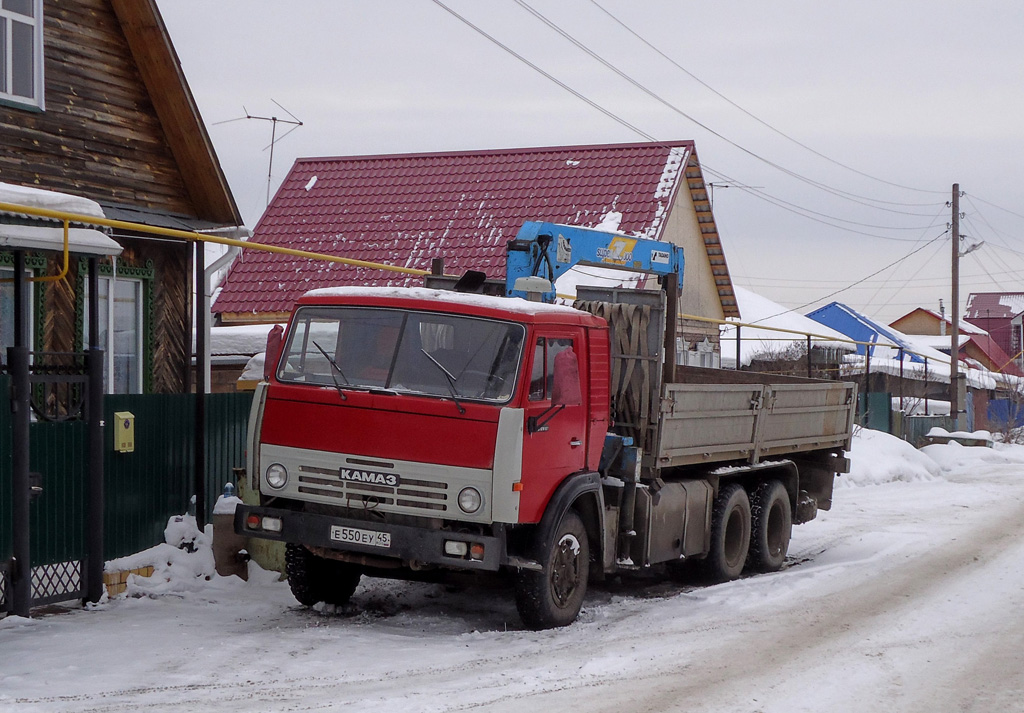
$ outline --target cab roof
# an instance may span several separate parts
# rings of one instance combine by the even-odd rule
[[[605,326],[604,320],[585,312],[567,306],[528,301],[517,297],[498,297],[424,288],[384,287],[334,287],[311,290],[298,300],[298,305],[352,305],[438,311],[532,323],[547,323],[578,324],[588,326]]]

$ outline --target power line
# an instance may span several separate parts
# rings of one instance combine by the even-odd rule
[[[437,5],[473,30],[529,67],[574,96],[631,131],[652,142],[661,143],[653,137],[614,113],[604,108],[533,63],[449,7],[439,0],[431,0]]]
[[[694,117],[661,96],[642,83],[607,60],[523,0],[513,0],[520,6],[565,39],[592,58],[649,97],[735,148],[760,161],[800,181],[841,198],[865,205],[874,209],[900,213],[904,212],[863,203],[863,199],[872,202],[873,198],[848,192],[810,178],[770,160],[732,140]]]
[[[649,41],[611,12],[595,0],[589,0],[592,4],[641,42],[689,77],[741,112],[778,135],[817,156],[833,164],[862,176],[890,186],[912,191],[926,193],[943,193],[939,191],[920,189],[891,182],[861,171],[828,156],[801,142],[765,121],[720,92],[688,70]],[[914,206],[923,206],[932,204],[921,204],[899,203],[879,200],[878,202],[891,205]]]
[[[873,295],[869,298],[865,304],[865,308],[870,307],[878,296],[888,285],[893,278],[895,271],[894,269],[894,273],[885,279],[882,284],[878,286]],[[934,260],[944,246],[939,242],[935,251],[923,262],[915,273],[909,278],[912,280],[927,266]]]
[[[887,265],[859,280],[819,298],[786,311],[800,311],[811,305],[827,300],[858,285],[909,258],[935,242],[941,239],[950,232],[948,229],[939,235],[895,261]],[[756,322],[761,322],[785,314],[785,312],[781,312],[774,315],[756,320]]]
[[[764,192],[741,184],[735,179],[711,167],[705,163],[701,163],[703,170],[713,176],[735,184],[737,188],[753,196],[782,209],[808,219],[837,229],[856,234],[879,239],[901,242],[918,242],[919,239],[911,238],[898,238],[870,233],[842,226],[807,214],[810,210],[782,200]],[[905,228],[911,230],[924,230],[934,225],[921,227]],[[836,220],[845,220],[819,213],[817,214]],[[903,228],[889,228],[884,229],[905,229]]]
[[[985,204],[1003,211],[1011,215],[1024,219],[1024,215],[1003,207],[991,202],[985,200],[977,196],[972,196],[977,200]]]
[[[642,91],[684,117],[747,154],[797,179],[848,200],[844,193],[790,171],[750,151],[721,135],[671,104],[594,53],[541,15],[522,0],[515,1],[598,61]],[[665,144],[566,84],[538,66],[439,0],[431,1],[480,35],[563,89],[621,125],[650,141],[661,144]],[[792,204],[788,207],[782,204],[786,202],[766,194],[752,193],[763,200],[808,219],[838,229],[874,238],[906,242],[912,240],[888,237],[847,228],[806,214],[808,210]],[[742,183],[720,172],[716,172],[705,165],[708,171],[734,183]],[[824,216],[839,221],[846,220],[833,216]]]

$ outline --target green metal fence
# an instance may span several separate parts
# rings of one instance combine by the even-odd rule
[[[170,516],[187,512],[193,489],[195,401],[195,395],[109,395],[104,398],[105,446],[105,560],[147,549],[163,541],[163,531]],[[37,422],[30,426],[30,469],[43,474],[43,493],[31,505],[32,566],[79,559],[85,551],[87,461],[88,447],[84,422],[47,423]],[[251,394],[207,394],[206,462],[208,511],[212,508],[234,468],[244,466],[245,435]],[[9,377],[0,374],[0,563],[12,556],[11,489],[11,423],[9,401]],[[129,412],[134,415],[135,447],[132,453],[117,453],[114,449],[114,412]]]
[[[868,393],[858,393],[858,406],[856,420],[858,424],[866,428],[892,433],[891,406],[891,394],[884,392],[872,392]]]

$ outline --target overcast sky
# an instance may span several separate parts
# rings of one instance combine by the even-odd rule
[[[803,313],[835,299],[888,321],[918,306],[949,309],[951,248],[947,231],[952,184],[960,183],[965,243],[986,242],[961,260],[961,302],[972,291],[1024,290],[1024,186],[1020,183],[1024,144],[1024,2],[955,2],[712,2],[597,0],[293,0],[158,0],[162,14],[245,221],[252,228],[266,205],[271,121],[237,119],[249,114],[304,122],[274,146],[271,194],[297,157],[378,154],[660,140],[694,139],[707,181],[715,183],[714,211],[734,281]],[[594,104],[597,109],[496,44],[502,44]],[[440,2],[493,38],[489,39],[445,9]],[[603,59],[610,68],[574,44],[560,30]],[[281,123],[277,137],[294,127]]]

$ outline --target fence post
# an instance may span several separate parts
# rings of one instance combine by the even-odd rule
[[[900,411],[902,412],[904,408],[904,351],[902,347],[899,349],[900,367]]]
[[[196,504],[195,515],[198,528],[202,531],[206,523],[206,384],[204,376],[205,370],[205,349],[207,314],[197,305],[195,309],[196,339],[196,365],[197,377],[195,381],[196,386],[194,455],[194,478],[193,487]],[[197,294],[202,295],[205,268],[205,244],[196,240],[194,268]]]
[[[89,257],[89,325],[90,343],[87,347],[85,361],[88,378],[86,408],[89,450],[87,541],[86,598],[93,603],[100,601],[103,593],[104,545],[104,466],[103,435],[104,431],[103,396],[103,375],[104,351],[100,345],[98,258]]]
[[[929,415],[928,403],[928,358],[924,356],[924,415],[927,416]]]
[[[806,338],[807,342],[807,374],[808,378],[812,378],[812,369],[811,358],[812,342],[811,335],[807,334]]]
[[[30,493],[29,458],[30,393],[29,349],[24,346],[8,347],[8,361],[12,379],[12,412],[12,523],[13,565],[11,573],[12,581],[12,612],[15,616],[28,617],[31,607]]]
[[[30,492],[29,458],[30,396],[30,352],[27,343],[27,302],[25,293],[24,256],[23,251],[14,251],[14,299],[15,321],[14,347],[8,347],[8,360],[12,381],[12,523],[13,565],[11,573],[12,583],[12,613],[17,616],[29,617],[31,606]]]

